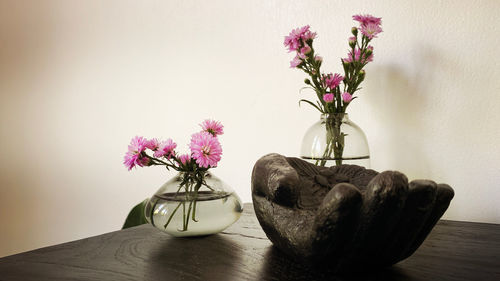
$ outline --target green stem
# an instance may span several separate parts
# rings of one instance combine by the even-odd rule
[[[180,202],[177,206],[172,213],[164,226],[165,230],[172,219],[177,210],[183,202]]]
[[[197,194],[194,200],[193,208],[192,219],[193,221],[198,222],[198,219],[197,221],[195,215],[196,211],[197,201],[196,202]]]
[[[192,202],[194,202],[192,217],[192,220],[196,222],[197,222],[196,218],[195,217],[196,211],[196,207],[198,196],[198,191],[201,187],[204,181],[204,175],[200,174],[198,177],[197,182],[197,184],[194,189],[194,197],[192,200]],[[212,191],[213,191],[213,189],[209,187]],[[205,184],[207,187],[209,186]]]
[[[154,211],[158,202],[158,200],[159,199],[155,198],[155,202],[152,207],[150,215],[151,223],[154,227],[155,226],[154,221]],[[148,203],[149,205],[149,202]]]
[[[316,161],[316,165],[325,166],[328,160],[332,159],[331,154],[333,152],[336,165],[342,165],[343,158],[344,142],[344,135],[341,131],[341,128],[343,115],[344,114],[340,113],[327,116],[325,121],[326,133],[326,146],[323,155],[322,159]]]
[[[188,227],[190,216],[192,206],[193,202],[194,201],[190,200],[189,203],[187,215],[185,217],[185,223],[183,231],[186,231]]]
[[[184,231],[185,228],[186,230],[185,217],[186,214],[185,209],[185,202],[187,201],[182,201],[183,209],[183,229],[180,231]]]

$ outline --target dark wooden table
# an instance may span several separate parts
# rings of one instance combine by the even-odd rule
[[[258,224],[251,204],[245,204],[244,214],[238,222],[220,234],[199,238],[174,238],[148,225],[144,225],[76,241],[44,248],[7,257],[0,259],[0,280],[203,280],[384,280],[500,280],[500,225],[449,221],[440,221],[425,242],[413,256],[394,266],[377,272],[372,272],[354,276],[334,276],[312,270],[304,265],[290,260],[273,247]]]

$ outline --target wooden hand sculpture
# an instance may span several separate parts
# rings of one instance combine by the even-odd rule
[[[410,256],[421,244],[447,208],[454,195],[453,189],[445,184],[438,184],[429,180],[416,180],[409,182],[404,174],[394,171],[378,172],[354,165],[345,165],[329,167],[319,167],[300,159],[287,157],[277,154],[269,154],[259,159],[255,164],[252,175],[252,196],[256,215],[264,231],[276,247],[296,259],[337,271],[349,271],[382,267],[394,264]]]

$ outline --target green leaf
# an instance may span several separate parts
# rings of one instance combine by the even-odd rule
[[[309,104],[314,107],[321,112],[324,113],[324,111],[319,107],[310,101],[305,99],[301,99],[300,101],[299,99],[299,107],[301,102],[305,102]]]
[[[129,213],[126,219],[122,228],[123,229],[124,229],[144,224],[148,223],[147,221],[144,213],[145,207],[149,199],[145,199],[145,200],[133,207],[131,211]]]

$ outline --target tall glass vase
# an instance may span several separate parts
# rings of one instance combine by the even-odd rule
[[[303,139],[301,149],[301,158],[319,166],[330,166],[346,164],[353,164],[369,168],[370,164],[370,156],[369,149],[366,137],[360,127],[350,120],[347,113],[336,113],[334,114],[325,114],[321,115],[320,120],[313,124],[307,131]]]

